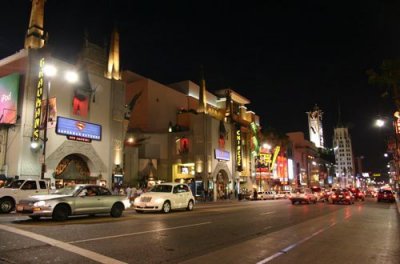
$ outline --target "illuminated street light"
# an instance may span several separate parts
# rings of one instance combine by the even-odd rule
[[[44,175],[46,171],[46,144],[48,139],[47,136],[48,122],[49,106],[50,102],[49,99],[51,87],[51,82],[53,78],[57,75],[57,69],[54,65],[48,64],[46,64],[43,68],[44,76],[47,77],[46,101],[46,105],[44,119],[43,145],[43,149],[42,154],[43,161],[41,171],[41,179],[44,179]],[[77,82],[78,80],[78,74],[75,72],[71,71],[67,71],[65,74],[65,78],[68,82],[73,83]],[[31,146],[33,149],[38,148],[38,142],[33,142],[32,141]]]
[[[375,125],[378,127],[383,127],[385,125],[385,121],[382,119],[378,119],[375,121]]]

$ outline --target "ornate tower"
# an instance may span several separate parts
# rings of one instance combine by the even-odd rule
[[[110,47],[108,64],[107,71],[105,75],[106,78],[110,79],[121,80],[120,64],[119,45],[119,34],[115,27],[112,33]]]
[[[45,0],[32,0],[32,6],[29,25],[27,33],[25,39],[25,49],[37,49],[42,48],[45,44],[45,36],[43,27],[44,23],[43,24],[44,18],[44,6]]]
[[[206,113],[207,115],[207,111],[206,94],[206,87],[204,75],[203,69],[201,73],[202,74],[200,82],[199,95],[199,105],[197,111],[199,113]]]
[[[310,141],[314,143],[318,148],[324,148],[323,128],[322,123],[322,118],[323,112],[319,109],[317,105],[315,105],[313,110],[309,112],[306,112],[308,116],[309,130]]]

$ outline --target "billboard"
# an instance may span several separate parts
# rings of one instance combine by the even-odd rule
[[[88,139],[101,141],[102,131],[101,125],[96,124],[68,118],[58,116],[56,126],[56,134],[70,136],[77,138],[84,138]]]
[[[19,85],[20,75],[16,73],[0,78],[0,124],[15,124],[17,119],[17,109],[18,99]]]

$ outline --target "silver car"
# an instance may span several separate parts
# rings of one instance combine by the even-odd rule
[[[50,194],[44,195],[39,195],[31,196],[27,199],[20,200],[16,207],[16,211],[19,213],[28,214],[30,218],[38,220],[41,217],[51,217],[57,221],[63,221],[72,215],[88,215],[109,213],[113,217],[120,217],[125,209],[130,208],[130,201],[126,196],[114,195],[106,188],[101,186],[89,184],[77,184],[79,185],[69,186],[57,190]]]

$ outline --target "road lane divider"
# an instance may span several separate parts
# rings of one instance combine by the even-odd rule
[[[87,239],[72,241],[66,243],[68,243],[73,244],[86,242],[102,240],[131,236],[140,235],[148,233],[154,233],[164,231],[166,231],[179,229],[201,226],[213,223],[211,222],[203,222],[201,223],[179,226],[167,228],[163,228],[152,230],[136,232],[117,235],[100,237]]]
[[[274,211],[269,211],[271,212],[260,213],[260,215],[266,215],[273,214],[276,212]]]
[[[299,245],[314,237],[332,227],[335,225],[336,225],[336,223],[332,223],[332,224],[325,228],[319,230],[306,237],[301,240],[286,247],[272,255],[256,263],[259,264],[263,264],[267,263],[280,256],[287,253],[294,248]]]
[[[54,239],[38,234],[28,231],[23,230],[9,226],[0,224],[0,229],[33,239],[40,241],[51,246],[59,248],[63,250],[68,251],[101,263],[108,264],[126,264],[126,263],[110,257],[88,250],[75,246],[65,242]]]

